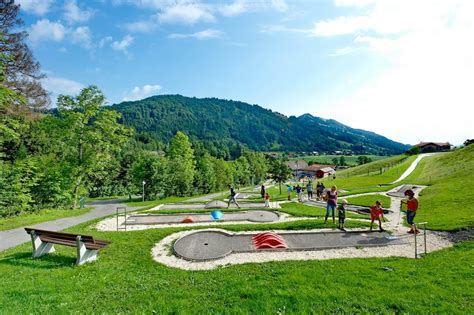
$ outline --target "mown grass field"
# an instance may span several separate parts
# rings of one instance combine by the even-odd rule
[[[181,229],[162,229],[128,232],[96,232],[89,230],[87,223],[69,230],[76,232],[94,234],[97,238],[110,239],[114,242],[99,253],[99,261],[79,267],[74,266],[75,249],[57,246],[57,252],[38,259],[31,259],[30,243],[0,253],[0,270],[2,285],[0,289],[0,304],[4,314],[40,313],[45,314],[72,313],[184,313],[251,313],[255,314],[278,313],[452,313],[463,314],[472,312],[474,292],[468,288],[473,287],[472,267],[474,263],[474,242],[466,242],[449,249],[433,253],[422,259],[394,258],[344,259],[320,261],[294,261],[238,265],[207,271],[186,271],[167,267],[153,261],[150,252],[155,243],[164,237]],[[277,228],[299,229],[324,226],[322,221],[283,224]],[[225,227],[230,230],[263,229],[262,225],[234,226]],[[348,225],[358,223],[353,221],[347,221]],[[453,266],[453,261],[463,262]]]
[[[303,156],[293,157],[288,160],[304,160],[309,163],[328,164],[333,164],[333,160],[335,157],[339,161],[342,155],[321,155],[317,156],[311,155],[307,155]],[[358,165],[358,161],[357,160],[360,155],[354,155],[352,156],[344,155],[344,158],[347,165],[354,166]],[[387,156],[369,155],[363,155],[375,161],[387,158]]]
[[[377,200],[381,202],[383,208],[390,208],[391,204],[391,198],[383,195],[367,195],[365,196],[361,196],[349,198],[346,198],[349,204],[354,205],[366,206],[369,207],[374,205]]]
[[[428,187],[422,191],[420,198],[419,210],[415,221],[429,221],[428,228],[436,230],[451,230],[453,231],[474,226],[474,144],[462,149],[452,152],[440,154],[423,159],[413,173],[402,182],[416,184],[427,185]]]
[[[374,192],[385,191],[398,185],[385,185],[397,180],[416,158],[416,156],[411,156],[409,157],[403,156],[394,157],[374,162],[368,164],[337,172],[336,180],[331,177],[322,180],[326,187],[330,187],[335,184],[339,189],[343,189],[349,192],[345,194],[353,194],[367,192]],[[394,166],[382,172],[380,172],[380,168],[384,168],[383,164],[387,168],[389,164]],[[372,169],[378,169],[379,171],[374,173],[368,171]]]
[[[25,213],[14,217],[4,218],[0,218],[0,231],[7,230],[48,221],[69,217],[76,216],[89,212],[93,207],[85,207],[87,208],[71,209],[47,209],[32,213]]]

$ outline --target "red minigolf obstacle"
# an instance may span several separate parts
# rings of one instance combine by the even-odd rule
[[[288,248],[288,246],[284,240],[281,236],[275,233],[271,232],[263,232],[265,233],[260,233],[253,236],[252,238],[253,244],[256,249],[281,248]]]
[[[192,217],[193,216],[187,216],[180,222],[185,223],[193,223],[194,221]]]

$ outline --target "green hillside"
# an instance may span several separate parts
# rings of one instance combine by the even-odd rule
[[[192,139],[201,141],[213,155],[223,155],[223,151],[230,151],[237,145],[243,145],[253,150],[262,151],[318,151],[349,150],[362,154],[391,155],[400,153],[407,149],[407,146],[390,140],[372,132],[350,128],[333,120],[327,120],[306,114],[299,117],[288,117],[256,105],[252,105],[241,102],[211,98],[198,99],[175,95],[160,95],[133,102],[124,102],[111,107],[122,114],[121,122],[136,129],[139,135],[166,142],[179,130],[185,132]]]
[[[422,191],[420,198],[420,206],[417,216],[417,221],[429,221],[429,229],[442,230],[456,230],[474,226],[474,145],[470,145],[462,149],[453,152],[445,153],[426,158],[422,160],[415,171],[404,182],[417,184],[428,185],[429,187]]]

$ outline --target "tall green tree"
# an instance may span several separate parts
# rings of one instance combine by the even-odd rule
[[[104,108],[105,97],[97,87],[93,85],[83,89],[76,97],[71,96],[59,95],[57,105],[60,117],[63,123],[62,137],[63,155],[72,167],[73,176],[75,180],[72,193],[74,197],[73,207],[77,207],[78,200],[80,194],[85,192],[88,183],[87,180],[90,175],[103,169],[107,166],[131,135],[131,130],[118,123],[120,115],[116,112]]]
[[[192,193],[193,189],[193,183],[196,171],[196,168],[194,156],[194,151],[188,137],[182,132],[178,131],[174,137],[171,140],[168,152],[169,165],[167,175],[167,194],[170,195],[184,196]]]
[[[0,58],[3,64],[5,79],[4,86],[24,97],[25,102],[15,105],[21,105],[13,108],[16,109],[22,109],[22,105],[26,104],[30,108],[36,110],[42,110],[49,106],[49,95],[41,85],[41,79],[46,77],[40,70],[40,65],[34,58],[29,48],[26,43],[27,32],[21,30],[23,22],[19,15],[20,6],[13,1],[0,1]]]
[[[291,176],[292,172],[291,170],[286,163],[286,161],[282,159],[273,159],[270,163],[269,174],[271,179],[279,184],[279,190],[281,195],[281,186],[283,182],[284,182]]]

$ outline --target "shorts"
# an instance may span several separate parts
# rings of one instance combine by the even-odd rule
[[[406,214],[407,222],[409,225],[413,225],[414,223],[414,219],[416,215],[416,211],[407,211]]]
[[[343,216],[339,215],[338,220],[340,224],[344,224],[345,220],[345,215]]]

